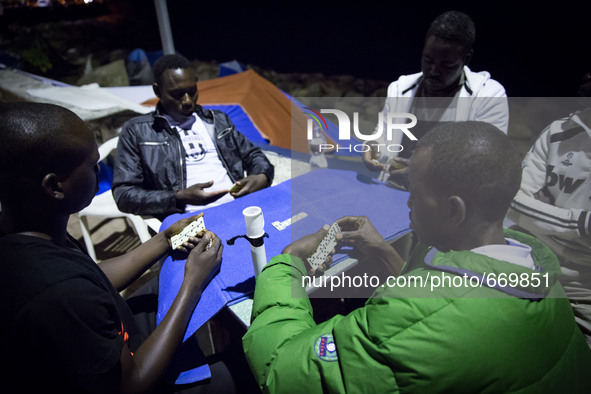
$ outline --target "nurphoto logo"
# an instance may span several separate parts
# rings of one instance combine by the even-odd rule
[[[370,143],[379,151],[382,149],[391,152],[399,152],[403,150],[403,146],[398,143],[391,143],[393,140],[393,131],[398,130],[402,131],[410,140],[416,141],[417,139],[409,129],[413,128],[417,123],[417,119],[415,115],[408,113],[388,113],[378,112],[377,128],[369,134],[364,134],[359,128],[359,112],[353,112],[353,120],[352,124],[348,115],[343,111],[335,109],[320,109],[319,112],[306,107],[304,108],[311,113],[304,113],[308,116],[307,127],[307,140],[312,141],[314,137],[314,128],[320,128],[323,132],[328,132],[328,123],[322,114],[331,114],[335,115],[338,123],[339,137],[339,141],[352,140],[352,133],[356,140],[364,141],[377,141]],[[343,150],[359,152],[369,151],[369,144],[362,143],[345,146],[336,146],[330,143],[322,143],[319,147],[320,152],[325,151]],[[386,141],[378,144],[377,140]]]

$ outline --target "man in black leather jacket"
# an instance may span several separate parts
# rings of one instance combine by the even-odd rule
[[[155,81],[153,89],[160,102],[153,113],[133,118],[123,125],[118,145],[112,188],[114,197],[121,211],[143,215],[150,215],[162,218],[170,214],[193,210],[226,202],[269,186],[273,180],[274,169],[260,148],[256,147],[242,134],[238,131],[225,113],[215,110],[208,110],[196,104],[198,93],[196,85],[197,79],[189,61],[180,55],[165,55],[154,64]]]

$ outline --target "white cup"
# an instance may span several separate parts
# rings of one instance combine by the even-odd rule
[[[245,234],[250,238],[258,238],[264,235],[264,218],[261,207],[255,206],[251,206],[244,209],[243,213],[245,220],[247,233]]]
[[[256,206],[250,206],[243,210],[246,226],[246,236],[252,239],[263,237],[265,233],[264,228],[264,218],[261,207]],[[253,261],[254,272],[256,277],[260,274],[267,263],[264,243],[263,245],[256,247],[251,245],[251,253]]]

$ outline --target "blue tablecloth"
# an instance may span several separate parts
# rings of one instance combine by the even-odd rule
[[[409,220],[407,203],[408,193],[394,189],[354,171],[331,169],[318,169],[277,185],[243,197],[222,205],[204,210],[204,221],[207,228],[218,236],[224,244],[222,263],[220,272],[205,289],[189,323],[184,340],[192,336],[194,332],[225,306],[252,295],[255,285],[254,272],[249,242],[239,237],[233,245],[227,245],[225,240],[247,233],[242,210],[250,206],[258,206],[262,208],[265,221],[265,230],[268,235],[264,240],[267,260],[280,253],[285,246],[307,234],[315,232],[325,224],[330,224],[344,216],[367,216],[385,239],[392,239],[408,231]],[[168,257],[163,264],[160,274],[160,281],[157,322],[162,320],[174,300],[183,280],[185,260],[178,260]],[[209,370],[206,364],[200,367],[182,371],[176,380],[177,384],[195,382],[209,377]],[[308,215],[283,230],[276,229],[271,223],[277,221],[282,222],[302,212]],[[163,230],[179,220],[196,213],[173,214],[163,221],[161,228]],[[337,254],[333,259],[334,265],[347,256]]]

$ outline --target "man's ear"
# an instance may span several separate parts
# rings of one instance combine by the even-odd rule
[[[155,94],[159,99],[160,97],[160,89],[158,84],[157,83],[153,83],[152,87]]]
[[[57,200],[61,200],[65,197],[63,189],[57,175],[54,173],[49,173],[43,177],[42,182],[42,188],[46,195],[53,199]]]
[[[466,206],[465,202],[461,197],[456,195],[453,195],[448,198],[447,202],[448,206],[448,217],[450,225],[454,227],[458,227],[465,221],[466,217]]]

